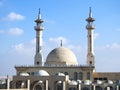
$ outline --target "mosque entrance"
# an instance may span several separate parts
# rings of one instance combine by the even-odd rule
[[[74,87],[70,87],[72,88],[69,88],[69,90],[78,90]]]
[[[36,85],[34,88],[34,90],[42,90],[42,87],[40,85]]]
[[[103,90],[102,87],[98,86],[96,86],[96,90]]]

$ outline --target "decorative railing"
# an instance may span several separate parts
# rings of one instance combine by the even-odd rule
[[[82,67],[86,68],[90,67],[94,68],[96,66],[88,65],[46,65],[42,66],[34,65],[15,65],[15,67],[22,67],[20,68],[25,67],[33,67],[31,68],[36,67]]]

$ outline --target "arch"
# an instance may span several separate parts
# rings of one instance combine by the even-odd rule
[[[111,88],[108,90],[113,90],[115,89],[111,86],[107,86],[106,88],[105,86],[105,90],[107,90],[107,87]]]
[[[43,85],[42,81],[37,81],[39,82],[35,83],[32,90],[44,90],[44,83]]]
[[[62,85],[58,84],[57,85],[57,90],[62,90]]]
[[[37,81],[33,81],[32,83],[31,81],[30,90],[32,90],[34,85],[35,85],[35,83],[39,82]]]
[[[98,86],[97,87],[96,85],[95,90],[103,90],[102,87]]]
[[[21,88],[22,82],[23,81],[16,81],[16,88]]]
[[[55,88],[55,90],[62,90],[63,89],[62,86],[62,81],[56,81],[54,82]]]
[[[74,87],[72,87],[67,90],[78,90]]]
[[[91,90],[87,87],[83,87],[82,90]]]
[[[34,88],[34,90],[42,90],[42,89],[41,85],[36,85]]]

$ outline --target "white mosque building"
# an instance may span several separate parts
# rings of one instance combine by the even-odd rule
[[[43,63],[42,48],[42,39],[44,27],[42,26],[43,21],[41,17],[40,11],[39,10],[38,17],[35,21],[36,22],[36,26],[34,28],[36,32],[36,53],[34,59],[34,65],[32,66],[15,66],[16,71],[16,75],[11,78],[8,77],[8,78],[1,80],[0,81],[0,90],[120,90],[120,73],[116,72],[112,73],[104,72],[99,73],[95,71],[95,65],[94,46],[94,31],[95,27],[93,23],[95,20],[92,16],[91,8],[90,7],[89,13],[89,17],[86,19],[87,23],[86,27],[87,31],[88,47],[87,56],[86,65],[79,65],[75,55],[72,51],[67,48],[63,47],[61,42],[61,46],[54,49],[49,53],[45,62],[46,63]]]

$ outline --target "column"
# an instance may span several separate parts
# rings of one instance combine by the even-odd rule
[[[107,87],[107,90],[110,90],[110,87]]]
[[[119,86],[117,84],[116,89],[117,90],[119,90]]]
[[[48,90],[48,80],[46,80],[45,90]]]
[[[66,90],[66,85],[64,80],[62,84],[63,84],[62,87],[63,85],[63,90]]]
[[[81,90],[81,86],[82,85],[78,84],[78,90]]]
[[[8,77],[7,79],[7,90],[9,90],[10,86],[10,81]]]
[[[27,89],[30,90],[30,80],[27,80]]]
[[[93,90],[96,90],[96,86],[94,84],[93,86]]]

